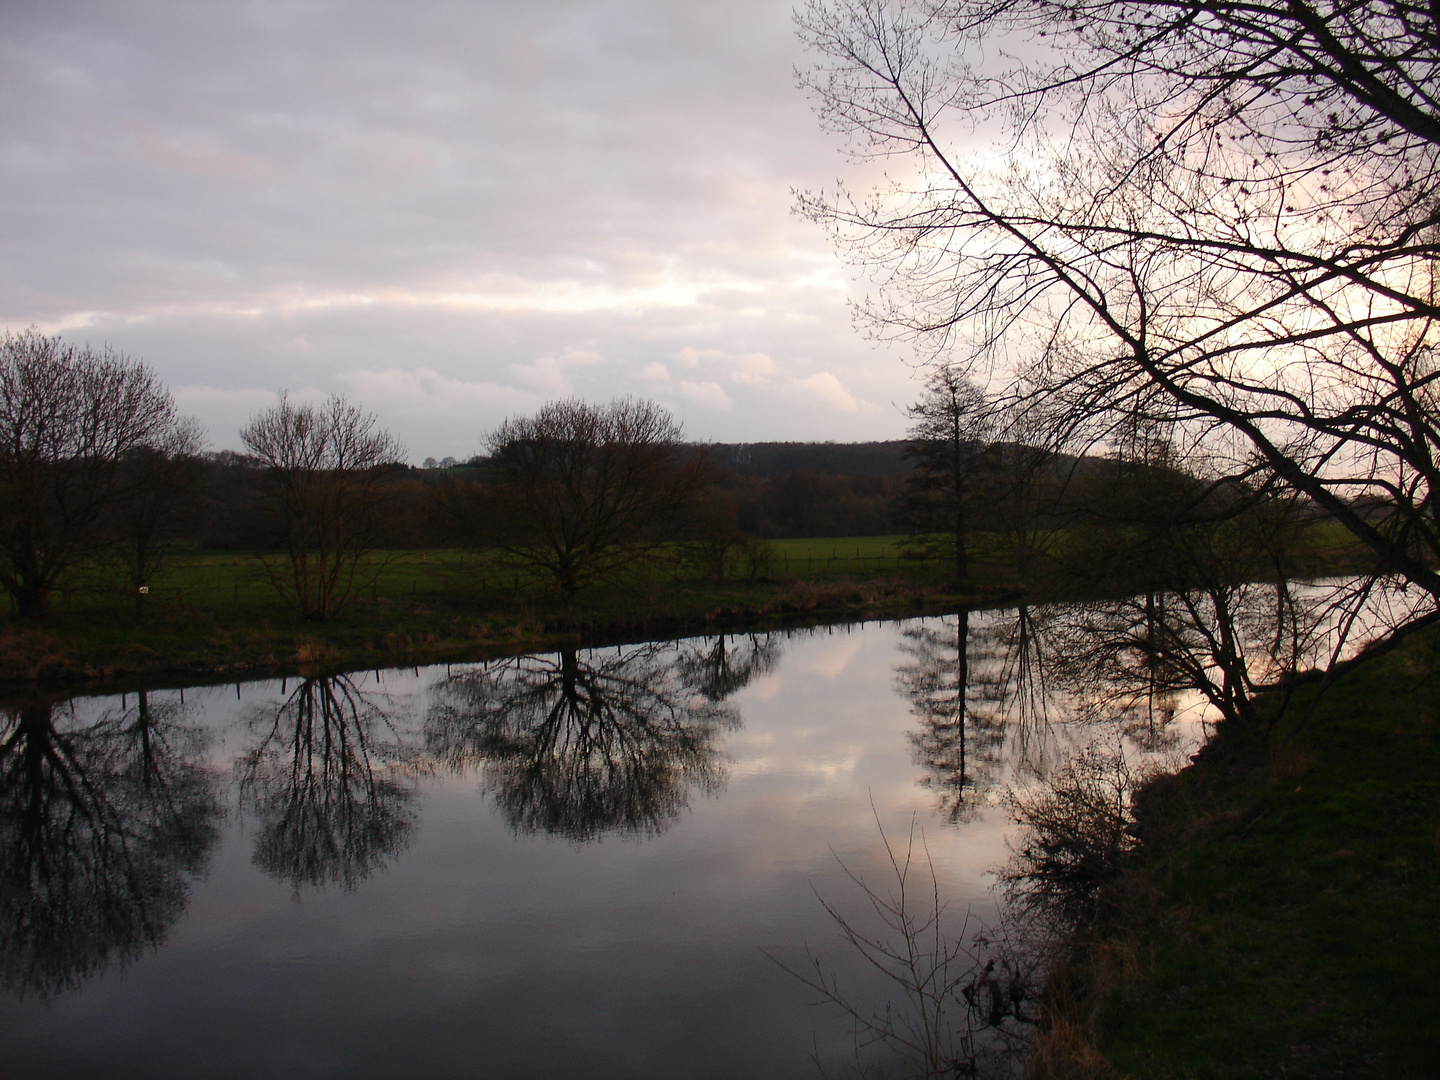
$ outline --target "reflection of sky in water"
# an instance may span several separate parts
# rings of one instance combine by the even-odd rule
[[[191,721],[213,732],[209,750],[229,805],[222,838],[184,914],[159,949],[49,1001],[0,1001],[0,1052],[12,1076],[810,1076],[813,1031],[822,1054],[846,1052],[849,1037],[759,950],[797,959],[806,941],[858,987],[868,977],[841,947],[811,888],[845,905],[857,901],[835,858],[869,875],[881,871],[875,816],[897,837],[918,813],[946,891],[958,908],[991,906],[985,871],[1003,858],[1003,815],[996,811],[957,830],[936,822],[906,735],[915,721],[894,685],[900,631],[892,624],[801,633],[783,640],[780,663],[729,698],[743,723],[717,735],[724,783],[714,794],[691,789],[688,808],[658,836],[607,836],[588,844],[511,831],[481,788],[480,772],[423,774],[416,780],[418,819],[408,847],[352,890],[295,888],[252,865],[257,813],[235,798],[232,767],[273,719],[279,681],[187,690]],[[403,737],[417,743],[438,668],[353,676],[361,691],[383,693]],[[118,704],[108,698],[76,702],[75,724]]]
[[[941,821],[910,738],[920,723],[896,685],[906,626],[941,626],[928,620],[801,632],[780,638],[779,660],[724,701],[741,723],[715,727],[718,789],[687,788],[688,805],[653,834],[604,832],[589,844],[512,830],[485,785],[494,778],[472,763],[460,772],[403,760],[406,748],[419,752],[446,667],[354,674],[351,682],[391,717],[392,730],[364,732],[375,775],[399,778],[413,794],[414,825],[402,850],[371,862],[354,888],[298,886],[262,872],[252,859],[267,804],[236,796],[243,761],[276,725],[276,706],[296,689],[297,679],[186,690],[187,721],[210,731],[209,754],[228,807],[223,834],[185,912],[160,948],[46,1002],[0,999],[0,1056],[8,1076],[582,1076],[810,1077],[814,1049],[827,1058],[848,1053],[846,1030],[762,954],[762,948],[796,963],[806,943],[861,996],[875,991],[873,977],[843,946],[814,893],[858,913],[861,901],[836,859],[874,881],[884,877],[876,820],[897,841],[916,815],[957,922],[970,905],[982,916],[994,911],[987,872],[1005,859],[1006,814],[987,796],[972,819],[954,827]],[[82,726],[120,704],[114,699],[80,699],[65,723]],[[268,765],[272,797],[286,760],[277,748]],[[595,660],[624,656],[624,650],[597,650]]]

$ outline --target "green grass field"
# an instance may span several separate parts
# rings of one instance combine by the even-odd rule
[[[141,619],[132,590],[115,564],[80,568],[52,598],[50,617],[38,624],[14,619],[6,600],[0,614],[0,681],[163,670],[196,671],[294,664],[298,657],[325,655],[328,663],[425,662],[492,650],[542,646],[559,640],[696,632],[715,626],[773,625],[777,620],[868,617],[963,604],[992,604],[1015,599],[1078,599],[1090,595],[1086,576],[1058,562],[1023,581],[1005,537],[977,533],[969,539],[969,582],[957,588],[949,560],[923,557],[903,536],[766,540],[761,560],[736,552],[717,582],[681,553],[630,567],[623,578],[595,584],[567,605],[543,575],[506,565],[494,552],[458,549],[377,552],[367,557],[348,606],[324,623],[304,622],[273,586],[270,575],[286,573],[283,557],[195,550],[180,552],[150,584]],[[1310,546],[1313,562],[1343,566],[1344,537],[1317,531]],[[1069,537],[1057,532],[1046,543],[1062,552]]]
[[[356,599],[445,598],[475,602],[498,601],[546,591],[546,582],[532,573],[508,567],[493,553],[460,549],[373,552],[363,563]],[[156,614],[177,609],[255,612],[283,605],[269,575],[272,569],[283,576],[286,567],[283,556],[250,553],[189,551],[178,554],[150,585],[146,608]],[[905,555],[902,536],[850,538],[770,540],[772,556],[762,572],[765,577],[817,581],[884,574],[931,576],[944,572],[938,563]],[[134,611],[134,600],[122,576],[115,568],[91,567],[80,572],[52,601],[57,612]],[[639,576],[650,586],[694,581],[700,577],[676,561],[662,561]],[[746,571],[737,558],[728,569],[730,578],[742,577]]]
[[[421,662],[552,644],[556,641],[702,631],[709,627],[901,612],[940,602],[947,589],[940,567],[903,557],[897,537],[778,542],[758,576],[746,577],[743,559],[736,559],[724,581],[709,580],[679,557],[633,568],[624,578],[586,588],[572,605],[563,603],[545,578],[504,565],[494,552],[450,550],[376,552],[367,558],[351,602],[324,623],[304,622],[273,586],[269,573],[285,573],[284,559],[256,553],[180,552],[152,582],[140,618],[134,595],[116,566],[83,567],[52,599],[50,616],[39,624],[0,618],[0,680],[119,678],[157,671],[191,672],[280,667],[310,661],[334,666]]]

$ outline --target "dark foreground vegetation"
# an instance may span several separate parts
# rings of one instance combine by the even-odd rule
[[[1440,897],[1440,640],[1429,632],[1340,676],[1317,702],[1314,685],[1303,687],[1274,726],[1224,723],[1193,766],[1144,785],[1135,799],[1139,844],[1100,894],[1094,923],[1074,939],[1047,992],[1049,1016],[1028,1074],[1037,1077],[1428,1077],[1440,1058],[1440,995],[1434,983],[1440,952],[1434,921]]]

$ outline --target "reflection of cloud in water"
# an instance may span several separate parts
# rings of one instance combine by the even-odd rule
[[[762,700],[769,700],[783,692],[786,684],[784,678],[778,674],[771,674],[755,679],[747,689],[747,697]]]
[[[440,1075],[482,1058],[497,1076],[569,1075],[602,1064],[626,1075],[681,1075],[699,1059],[707,1076],[807,1071],[814,1013],[755,949],[783,947],[828,935],[810,885],[833,894],[842,886],[832,849],[865,874],[879,873],[871,795],[888,829],[901,827],[930,800],[917,786],[905,733],[911,722],[889,679],[899,628],[873,625],[859,632],[864,648],[837,679],[798,671],[813,649],[829,649],[834,639],[816,634],[780,638],[801,663],[779,669],[782,691],[769,700],[741,690],[728,700],[743,709],[746,727],[716,732],[714,751],[764,763],[764,773],[729,773],[723,797],[702,801],[692,786],[682,823],[651,843],[572,844],[514,836],[505,814],[476,784],[494,777],[480,759],[464,772],[422,776],[425,821],[408,852],[351,894],[334,888],[308,895],[298,907],[249,858],[258,820],[252,807],[238,820],[221,868],[192,908],[183,944],[119,988],[133,1007],[96,1016],[85,1042],[128,1066],[127,1047],[150,1053],[159,1039],[184,1040],[201,1074],[238,1053],[264,1071],[286,1073],[295,1052],[340,1054],[340,1066],[358,1074],[397,1059]],[[1002,815],[962,831],[933,829],[929,842],[949,895],[988,910],[985,869],[995,861]],[[206,702],[217,725],[250,719],[260,698],[286,698],[277,684],[247,689],[240,705],[233,689]],[[441,668],[354,680],[365,690],[445,686]],[[257,985],[264,988],[275,1038],[256,1041],[245,1024]],[[821,1033],[819,1051],[838,1069],[849,1041]],[[425,1014],[423,1026],[393,1024],[395,1001],[408,1001]],[[250,726],[230,752],[243,756],[273,724],[273,704],[261,730]],[[831,782],[805,771],[816,764],[850,769]],[[410,703],[413,716],[428,718],[431,696]],[[713,1018],[701,1033],[692,1026],[696,1014]],[[691,642],[660,646],[672,656]],[[714,639],[694,651],[713,656]],[[176,1000],[176,978],[189,990]]]
[[[850,664],[860,653],[864,645],[864,640],[859,634],[847,633],[817,653],[809,658],[802,670],[808,673],[819,675],[832,680],[842,675]]]
[[[840,760],[810,763],[801,770],[802,775],[820,779],[830,785],[850,778],[857,772],[861,759],[860,755],[856,754]]]

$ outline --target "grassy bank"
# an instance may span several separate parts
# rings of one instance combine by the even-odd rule
[[[899,536],[770,540],[763,561],[735,557],[723,581],[709,578],[677,550],[674,558],[635,568],[625,579],[584,590],[572,605],[559,602],[550,582],[503,565],[492,553],[461,549],[377,552],[360,576],[366,583],[342,612],[322,623],[305,622],[277,595],[262,557],[252,553],[186,552],[151,582],[143,612],[113,565],[83,568],[53,597],[51,616],[39,623],[24,623],[0,609],[0,683],[200,677],[281,671],[303,663],[353,668],[456,660],[570,642],[589,643],[952,609],[959,604],[998,604],[1026,596],[1033,600],[1079,599],[1124,588],[1125,560],[1106,557],[1094,572],[1075,572],[1085,556],[1065,557],[1075,538],[1056,532],[1044,572],[1023,582],[1004,537],[974,533],[969,546],[970,579],[963,589],[955,587],[949,562],[914,557]],[[1311,528],[1297,572],[1342,571],[1354,548],[1331,525],[1319,523]]]
[[[1143,846],[1110,896],[1099,935],[1081,946],[1075,963],[1052,988],[1061,1021],[1034,1067],[1035,1075],[1167,1078],[1312,1077],[1432,1077],[1440,1060],[1440,925],[1440,637],[1430,634],[1346,674],[1326,693],[1304,725],[1296,726],[1309,701],[1304,693],[1274,733],[1223,729],[1195,765],[1146,789],[1137,805]]]
[[[944,580],[942,568],[904,557],[898,537],[778,541],[762,576],[706,580],[676,561],[637,571],[622,581],[587,589],[574,604],[561,603],[544,581],[502,566],[484,551],[440,550],[375,554],[372,580],[340,614],[322,623],[304,622],[277,595],[260,556],[240,553],[187,553],[154,581],[142,612],[111,571],[95,567],[55,598],[51,615],[39,624],[0,618],[0,682],[62,682],[239,674],[284,670],[302,664],[358,667],[457,660],[571,642],[594,642],[915,612],[964,600],[998,599],[1004,592],[993,573],[978,575],[975,586],[959,596]]]

